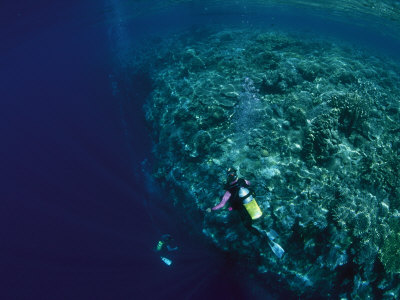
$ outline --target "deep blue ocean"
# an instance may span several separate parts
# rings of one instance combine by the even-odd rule
[[[146,78],[135,78],[128,80],[121,68],[125,48],[134,47],[149,36],[206,24],[236,24],[266,22],[270,26],[293,30],[301,23],[306,31],[339,37],[392,56],[399,55],[400,42],[376,28],[352,27],[346,23],[327,22],[320,16],[309,17],[300,11],[280,9],[257,14],[213,8],[207,14],[201,4],[165,5],[154,12],[150,10],[152,1],[105,1],[82,0],[78,1],[16,1],[11,4],[0,3],[0,170],[1,204],[0,213],[0,299],[283,299],[296,298],[293,294],[277,284],[279,277],[249,278],[246,274],[246,268],[208,243],[201,235],[201,225],[198,232],[190,232],[180,220],[181,212],[168,203],[168,196],[150,183],[142,169],[145,159],[151,164],[151,142],[142,107],[151,90],[151,85]],[[172,233],[179,248],[171,267],[166,266],[152,250],[163,233]],[[194,216],[193,222],[201,221],[200,216]],[[263,280],[271,283],[263,286],[259,283]]]

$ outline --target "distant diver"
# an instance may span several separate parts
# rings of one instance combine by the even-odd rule
[[[231,167],[227,171],[227,181],[224,187],[226,191],[219,204],[206,210],[208,212],[218,210],[224,207],[229,200],[230,207],[227,209],[230,211],[237,211],[243,224],[248,230],[250,232],[261,238],[268,237],[268,243],[274,254],[279,258],[283,257],[284,250],[281,246],[273,241],[278,235],[273,229],[268,232],[259,228],[253,221],[258,219],[262,216],[262,212],[254,197],[255,193],[251,190],[249,181],[238,177],[236,169]]]
[[[165,257],[170,255],[168,255],[168,252],[179,250],[177,246],[172,246],[174,242],[174,240],[170,234],[163,234],[157,244],[155,248],[154,247],[155,252],[159,253],[161,259],[165,264],[169,266],[172,264],[172,259]]]

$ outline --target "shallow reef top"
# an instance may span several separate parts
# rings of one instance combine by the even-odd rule
[[[291,289],[300,294],[309,295],[368,298],[378,295],[389,298],[400,293],[399,279],[400,267],[400,184],[399,179],[400,153],[400,67],[394,62],[343,44],[273,31],[196,29],[192,31],[172,35],[149,44],[138,57],[132,71],[150,74],[154,89],[144,108],[154,142],[155,165],[153,175],[168,192],[177,207],[185,209],[187,217],[217,204],[224,192],[225,170],[232,165],[238,170],[240,177],[250,180],[263,215],[257,222],[258,226],[278,233],[277,241],[287,251],[282,259],[278,259],[267,245],[254,236],[226,209],[204,213],[202,224],[187,223],[202,227],[202,232],[220,248],[237,254],[238,258],[259,257],[248,262],[259,272],[272,272],[285,279]]]

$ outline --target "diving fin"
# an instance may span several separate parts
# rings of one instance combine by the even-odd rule
[[[280,259],[284,255],[285,251],[284,250],[280,245],[276,243],[271,240],[269,241],[269,245],[274,254]]]
[[[169,259],[165,257],[161,256],[160,255],[161,260],[167,265],[170,266],[172,263],[173,262]]]
[[[284,254],[285,253],[284,249],[277,243],[273,241],[279,236],[277,232],[272,229],[268,232],[264,231],[267,236],[269,239],[269,245],[274,254],[280,259]]]
[[[283,248],[277,243],[273,242],[273,240],[274,240],[279,236],[277,232],[272,229],[268,232],[267,231],[262,229],[258,226],[253,224],[252,227],[254,228],[268,237],[269,241],[268,242],[270,247],[273,252],[279,259],[283,256],[285,252]]]
[[[266,234],[271,241],[272,241],[279,236],[278,235],[272,228],[269,232],[266,232]]]

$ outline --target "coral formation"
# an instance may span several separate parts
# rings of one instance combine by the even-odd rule
[[[224,169],[234,165],[241,175],[252,182],[263,216],[257,224],[266,230],[273,229],[279,234],[277,240],[287,252],[279,263],[269,247],[250,234],[229,211],[223,210],[203,215],[202,232],[220,248],[235,253],[240,257],[261,257],[254,262],[259,272],[269,271],[285,279],[292,289],[303,295],[312,292],[324,297],[371,297],[377,293],[389,296],[399,292],[400,250],[400,185],[399,178],[400,126],[399,89],[400,68],[396,63],[335,43],[274,32],[235,30],[206,31],[182,33],[152,45],[138,64],[140,68],[150,70],[154,89],[145,106],[146,117],[154,139],[154,154],[157,160],[153,174],[168,191],[177,206],[189,212],[202,211],[218,202],[223,193]]]

